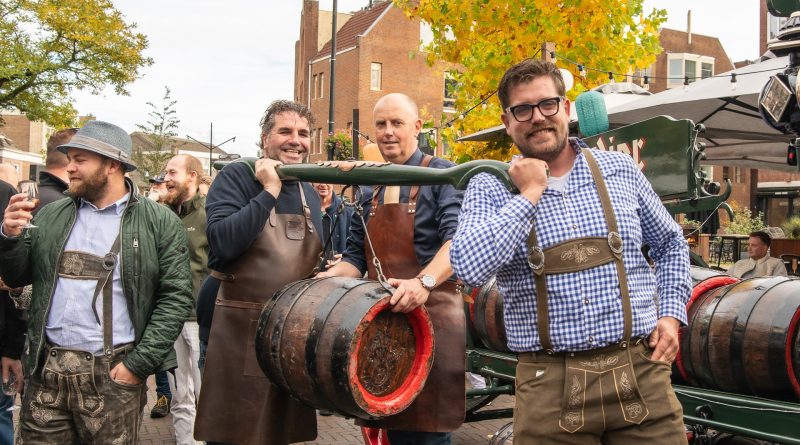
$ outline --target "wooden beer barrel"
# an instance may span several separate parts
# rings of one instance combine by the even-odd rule
[[[724,272],[706,268],[691,266],[690,273],[693,286],[692,292],[689,300],[687,303],[687,312],[689,312],[694,302],[708,291],[740,281],[739,279],[728,275]],[[688,349],[684,347],[685,335],[690,326],[684,326],[679,329],[680,348],[673,366],[672,382],[678,384],[691,384],[691,380],[687,374],[683,360],[683,351]]]
[[[390,293],[377,282],[343,277],[301,280],[291,283],[275,294],[265,306],[258,321],[255,341],[256,353],[260,366],[271,382],[302,402],[319,409],[328,409],[344,415],[366,419],[380,418],[401,412],[412,403],[423,387],[432,365],[434,345],[433,328],[426,308],[420,307],[406,314],[391,312]]]
[[[703,281],[698,284],[688,307],[688,326],[681,337],[680,369],[686,380],[693,386],[785,400],[800,399],[800,340],[797,335],[800,322],[800,280],[783,277],[758,277],[715,287],[702,288]],[[708,280],[720,280],[725,277],[713,277]]]
[[[469,326],[472,334],[477,337],[484,346],[492,350],[503,352],[511,352],[507,345],[507,340],[504,322],[503,298],[496,284],[496,280],[493,276],[489,281],[479,288],[465,287],[465,292],[471,296],[472,302],[469,308]]]

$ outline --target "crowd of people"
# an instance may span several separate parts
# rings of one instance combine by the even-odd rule
[[[361,187],[357,203],[364,211],[357,217],[330,185],[280,180],[277,167],[307,161],[315,117],[304,104],[280,100],[269,105],[260,122],[263,157],[253,163],[233,162],[221,170],[212,183],[195,157],[180,154],[171,158],[144,197],[127,175],[137,168],[131,158],[131,138],[121,127],[91,120],[81,128],[58,131],[50,138],[38,205],[0,179],[0,207],[5,209],[0,235],[0,308],[3,381],[23,392],[18,443],[136,443],[146,397],[145,379],[156,374],[157,402],[149,415],[159,417],[171,412],[177,443],[287,444],[316,438],[316,412],[272,385],[260,369],[253,345],[257,319],[267,299],[289,283],[310,276],[378,279],[375,256],[394,291],[390,301],[395,312],[409,312],[424,304],[431,316],[436,342],[433,364],[426,386],[408,409],[399,414],[359,424],[387,429],[390,444],[447,444],[464,419],[465,317],[456,279],[477,287],[495,276],[504,299],[508,347],[518,355],[514,440],[520,444],[593,443],[621,444],[644,439],[661,444],[686,443],[681,407],[670,387],[670,364],[678,353],[678,328],[687,322],[685,306],[691,291],[687,244],[680,229],[629,156],[589,148],[567,134],[570,108],[560,71],[550,62],[527,60],[509,68],[500,82],[501,119],[521,157],[512,161],[509,174],[520,193],[514,195],[488,173],[473,177],[465,193],[449,185]],[[423,122],[411,97],[394,92],[379,99],[372,113],[377,144],[383,158],[392,164],[444,169],[454,165],[448,160],[424,154],[416,144]],[[772,269],[757,244],[770,242],[751,233],[751,260],[733,267],[732,273]],[[12,443],[11,417],[5,414],[13,396],[0,394],[0,444]],[[347,161],[328,164],[347,171],[363,164]],[[647,243],[654,269],[640,252]],[[20,297],[29,284],[29,299]],[[38,228],[24,228],[32,220]]]

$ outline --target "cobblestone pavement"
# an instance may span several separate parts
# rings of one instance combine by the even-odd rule
[[[354,425],[352,420],[348,420],[335,416],[318,416],[318,438],[312,442],[305,442],[304,445],[359,445],[364,443],[359,428]],[[175,444],[171,415],[160,419],[150,419],[149,414],[150,410],[155,402],[155,386],[152,376],[147,383],[150,389],[148,396],[148,404],[145,409],[143,423],[140,433],[140,445],[171,445]],[[453,434],[453,445],[487,445],[490,437],[501,427],[510,421],[510,419],[500,419],[465,424]],[[508,408],[513,406],[513,397],[503,396],[494,401],[489,407]]]

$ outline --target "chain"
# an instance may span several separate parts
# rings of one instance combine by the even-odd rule
[[[355,209],[355,212],[361,220],[364,229],[365,239],[373,256],[372,263],[376,270],[377,279],[384,289],[393,294],[395,290],[392,286],[390,286],[383,272],[382,267],[372,243],[363,214],[363,208],[360,203],[362,196],[361,188],[359,187],[354,188],[354,201],[353,205]]]

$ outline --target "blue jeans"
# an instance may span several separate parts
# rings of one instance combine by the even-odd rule
[[[15,397],[8,396],[0,391],[0,445],[13,445],[14,430],[13,425],[13,412],[8,409],[14,406]]]
[[[398,430],[388,430],[388,437],[391,445],[451,445],[452,436],[451,433],[427,432],[404,431]]]
[[[167,371],[158,371],[155,375],[156,392],[158,397],[162,395],[166,396],[167,398],[171,400],[172,396],[169,385],[169,381],[167,375]]]

